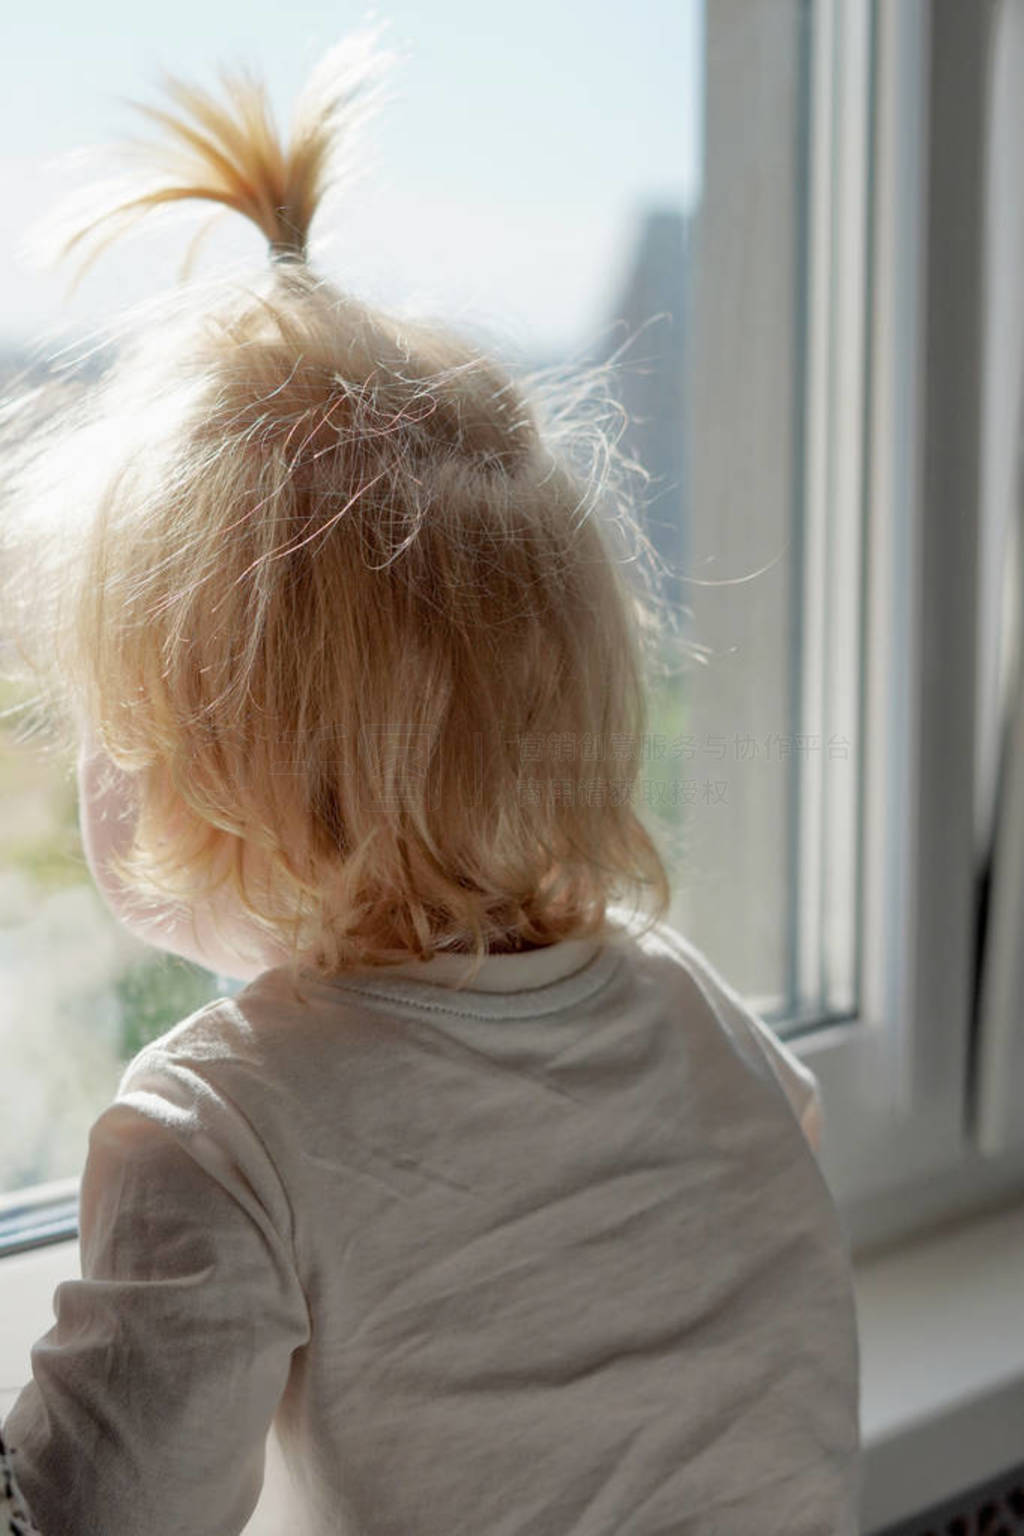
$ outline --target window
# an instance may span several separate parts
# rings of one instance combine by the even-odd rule
[[[819,1073],[826,1104],[825,1168],[858,1245],[1024,1181],[1016,1154],[982,1157],[971,1139],[970,1105],[977,871],[972,806],[981,432],[973,380],[980,358],[988,9],[914,0],[895,6],[876,0],[638,0],[626,29],[612,6],[519,7],[515,30],[460,0],[443,0],[426,15],[399,5],[391,27],[413,41],[393,100],[369,135],[371,173],[325,213],[324,271],[378,302],[444,314],[523,368],[614,358],[628,425],[623,446],[649,470],[648,521],[690,649],[670,648],[640,752],[638,807],[665,848],[675,885],[674,920]],[[0,753],[0,941],[5,969],[0,1034],[9,1056],[0,1091],[0,1187],[21,1224],[65,1221],[87,1129],[133,1050],[209,996],[216,982],[186,965],[146,955],[114,929],[84,877],[67,766],[31,757],[6,734]],[[13,368],[57,321],[77,331],[173,279],[184,241],[155,232],[97,269],[62,313],[59,281],[6,273]],[[72,47],[46,78],[54,150],[123,132],[123,114],[98,124],[89,114],[152,72],[144,50],[107,59],[99,29],[93,70]],[[306,70],[294,49],[294,23],[229,5],[188,39],[170,19],[158,48],[169,66],[198,75],[254,34],[283,107]],[[53,197],[58,181],[31,160],[7,167],[19,224]],[[236,228],[206,246],[203,261],[253,260],[255,236]],[[40,86],[18,68],[7,107],[35,121]]]
[[[868,189],[866,384],[863,447],[866,555],[859,1008],[849,1027],[809,1037],[804,1048],[823,1085],[832,1128],[826,1166],[856,1245],[863,1247],[1021,1190],[1024,1174],[1020,1150],[982,1151],[976,1133],[974,1065],[984,1064],[990,1043],[975,1031],[976,991],[984,934],[977,920],[984,853],[976,839],[974,793],[980,728],[977,683],[979,617],[997,594],[977,586],[983,534],[987,400],[978,386],[989,347],[1002,345],[1010,312],[992,312],[1001,295],[985,274],[993,232],[1006,227],[1010,207],[986,194],[986,163],[996,147],[992,62],[1000,42],[993,9],[940,4],[873,7],[873,74]],[[849,28],[859,7],[841,6],[832,18]]]

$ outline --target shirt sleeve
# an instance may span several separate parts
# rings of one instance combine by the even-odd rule
[[[698,981],[722,1022],[749,1060],[766,1064],[785,1095],[809,1143],[816,1154],[820,1153],[823,1127],[823,1114],[820,1087],[811,1069],[769,1029],[699,951],[674,930],[664,925],[660,930],[670,946]]]
[[[93,1125],[81,1188],[80,1237],[82,1279],[63,1282],[54,1294],[55,1325],[31,1350],[32,1376],[3,1426],[24,1496],[44,1536],[180,1536],[232,1536],[246,1525],[262,1486],[266,1437],[289,1375],[292,1354],[310,1338],[308,1307],[291,1258],[289,1203],[268,1155],[248,1122],[195,1070],[164,1058],[150,1047],[131,1065],[114,1102]]]
[[[820,1153],[823,1125],[823,1112],[820,1086],[810,1068],[769,1029],[758,1016],[748,1009],[740,1007],[740,1023],[749,1031],[767,1060],[789,1101],[813,1150]]]

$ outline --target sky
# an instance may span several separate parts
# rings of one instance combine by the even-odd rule
[[[145,299],[173,285],[189,240],[190,228],[162,229],[113,246],[68,298],[71,269],[40,270],[25,235],[84,174],[81,151],[146,131],[126,100],[160,101],[159,78],[165,71],[213,88],[221,64],[245,63],[263,74],[282,122],[310,67],[327,48],[369,20],[381,26],[383,44],[399,56],[388,77],[385,104],[360,138],[359,179],[329,207],[330,228],[314,227],[313,255],[320,236],[324,276],[372,301],[457,320],[540,359],[587,351],[611,319],[641,215],[650,208],[691,208],[700,192],[703,0],[530,0],[509,7],[482,0],[407,0],[376,10],[304,0],[179,0],[156,8],[121,0],[50,0],[49,5],[9,7],[0,30],[0,186],[0,346],[41,345],[100,326],[128,302]],[[202,248],[196,276],[265,258],[261,236],[241,221],[224,220]]]

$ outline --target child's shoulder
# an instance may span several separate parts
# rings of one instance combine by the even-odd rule
[[[345,1040],[356,1031],[339,1029],[339,1013],[358,1012],[333,998],[333,1008],[325,1006],[324,989],[295,980],[287,968],[264,972],[232,996],[215,997],[141,1048],[124,1069],[118,1094],[128,1091],[144,1076],[171,1069],[179,1073],[192,1073],[212,1084],[231,1085],[242,1097],[285,1081],[299,1072],[303,1062],[316,1058],[327,1034],[335,1051],[343,1049]]]
[[[609,919],[616,940],[653,959],[669,959],[687,973],[710,1000],[728,999],[732,1003],[744,1007],[742,999],[709,958],[691,941],[665,920],[653,921],[626,908],[612,907],[609,911]]]
[[[200,1062],[225,1059],[236,1053],[245,1032],[244,1022],[232,998],[219,997],[213,999],[144,1045],[125,1066],[121,1081],[122,1090],[139,1072],[163,1059]]]
[[[812,1070],[761,1018],[755,1010],[699,948],[666,922],[659,922],[642,929],[635,919],[622,923],[625,938],[635,944],[646,956],[672,960],[686,973],[700,993],[717,1027],[727,1036],[750,1067],[777,1082],[812,1143],[817,1147],[820,1137],[822,1113],[820,1089]]]

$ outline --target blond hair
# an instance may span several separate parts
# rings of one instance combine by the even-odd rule
[[[251,217],[271,245],[271,267],[244,285],[189,292],[128,346],[84,402],[35,427],[7,479],[9,505],[29,534],[27,564],[7,540],[23,651],[86,719],[112,761],[133,776],[139,805],[134,842],[121,870],[134,889],[194,904],[228,882],[256,925],[295,956],[328,972],[453,949],[484,953],[601,933],[611,900],[663,916],[670,896],[662,859],[631,805],[644,724],[643,627],[659,621],[653,583],[633,579],[650,547],[605,474],[585,471],[565,420],[549,420],[500,367],[448,331],[391,318],[337,291],[310,269],[306,239],[355,99],[350,53],[329,56],[300,102],[289,147],[277,136],[262,87],[249,78],[226,78],[228,105],[171,81],[178,114],[149,112],[177,147],[170,174],[87,220],[68,248],[165,202],[200,196]]]

